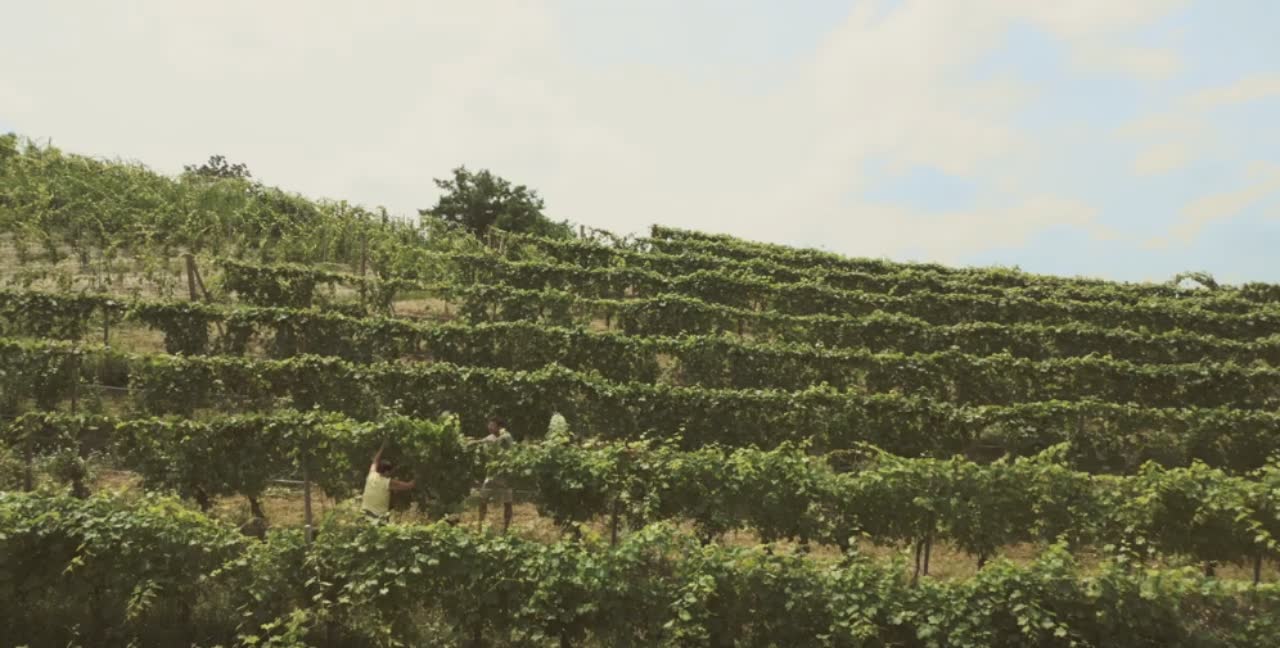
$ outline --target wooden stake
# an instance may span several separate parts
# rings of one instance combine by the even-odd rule
[[[203,281],[201,274],[193,256],[192,255],[190,263],[193,270],[196,283],[206,302],[212,302],[213,300]]]
[[[33,452],[29,428],[26,432],[24,443],[25,466],[24,475],[24,491],[31,492],[34,488],[33,459]]]
[[[305,538],[307,546],[310,547],[313,541],[313,523],[312,510],[311,483],[309,477],[309,448],[307,442],[303,441],[303,446],[302,469],[303,474],[304,508]]]
[[[188,284],[190,301],[197,301],[199,297],[197,291],[195,273],[196,273],[194,255],[189,252],[184,254]]]
[[[929,576],[929,570],[932,542],[932,532],[926,535],[923,557],[923,568],[922,572],[924,576]]]
[[[78,412],[79,389],[82,367],[82,356],[76,356],[75,367],[73,377],[71,397],[71,411],[73,414]]]
[[[361,253],[360,274],[362,277],[366,275],[367,269],[368,254],[367,249],[368,246],[367,233],[362,236],[361,245]]]
[[[913,586],[917,585],[921,570],[921,561],[923,544],[923,540],[916,540],[914,548],[914,571],[911,580],[911,585]]]
[[[619,503],[615,500],[611,514],[610,526],[611,536],[611,547],[617,544],[619,528]]]

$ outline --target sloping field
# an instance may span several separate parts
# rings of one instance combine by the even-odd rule
[[[0,637],[2,645],[555,646],[1280,646],[1280,585],[1276,585],[1280,506],[1280,287],[1133,284],[846,257],[658,226],[646,237],[551,239],[494,230],[482,237],[340,203],[310,200],[242,179],[158,175],[139,165],[95,160],[0,137],[0,554]],[[361,517],[356,501],[371,457],[382,443],[414,490],[394,500],[393,524],[377,527]],[[480,523],[473,489],[488,476],[503,476],[518,495],[510,533]],[[506,418],[518,445],[497,455],[471,444],[492,414]]]

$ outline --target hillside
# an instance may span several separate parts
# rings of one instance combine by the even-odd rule
[[[0,625],[21,645],[154,645],[819,645],[859,646],[1280,645],[1280,413],[1280,285],[1139,284],[855,258],[655,225],[646,237],[582,229],[579,238],[558,239],[492,230],[484,236],[335,201],[310,200],[243,177],[162,176],[141,165],[83,157],[0,137]],[[372,454],[384,441],[413,492],[394,499],[393,525],[368,525],[355,504]],[[478,527],[474,485],[500,473],[517,489],[515,521],[509,534]],[[497,455],[470,444],[493,414],[507,419],[518,446]]]

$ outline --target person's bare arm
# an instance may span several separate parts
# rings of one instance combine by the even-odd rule
[[[379,449],[376,453],[372,460],[370,467],[370,472],[374,472],[376,471],[382,455],[385,449],[386,441],[384,440]]]
[[[415,486],[416,479],[406,482],[392,479],[390,483],[390,489],[393,491],[405,491],[412,490]]]

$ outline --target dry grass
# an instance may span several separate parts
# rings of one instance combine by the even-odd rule
[[[458,306],[441,299],[425,296],[412,297],[407,296],[394,302],[393,307],[396,316],[414,319],[426,319],[447,321],[457,318]]]
[[[165,335],[162,331],[130,323],[116,325],[110,328],[109,339],[111,346],[127,351],[142,353],[165,353]],[[100,331],[90,333],[89,341],[101,342]]]

